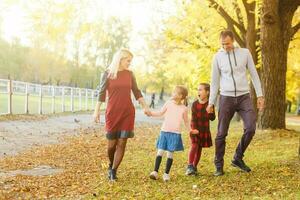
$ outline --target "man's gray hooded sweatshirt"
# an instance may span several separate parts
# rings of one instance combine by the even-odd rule
[[[262,91],[261,85],[252,56],[248,49],[235,47],[234,49],[229,52],[225,51],[222,47],[215,55],[213,59],[212,65],[211,86],[209,101],[209,105],[215,105],[218,92],[220,88],[220,95],[226,96],[237,97],[249,93],[250,89],[247,76],[247,68],[249,72],[256,92],[257,97],[263,96]]]

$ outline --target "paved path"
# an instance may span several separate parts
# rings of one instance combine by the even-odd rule
[[[60,138],[64,136],[72,135],[80,133],[83,129],[100,128],[104,128],[104,116],[101,116],[101,123],[99,124],[94,123],[92,118],[92,114],[76,114],[72,115],[63,116],[55,117],[51,117],[47,119],[34,121],[35,120],[26,120],[6,121],[0,122],[0,158],[9,155],[15,155],[20,152],[27,149],[31,148],[32,146],[58,143]],[[138,126],[139,122],[153,123],[157,124],[161,123],[161,119],[150,118],[144,115],[141,110],[136,110],[136,123]]]

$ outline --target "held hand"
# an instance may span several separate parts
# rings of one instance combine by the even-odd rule
[[[209,113],[213,113],[214,110],[213,105],[208,105],[206,109],[207,112]]]
[[[145,108],[144,110],[144,114],[148,116],[149,118],[151,116],[151,112],[149,108]]]
[[[194,129],[190,131],[190,134],[199,134],[199,131],[195,129]]]
[[[257,107],[260,112],[263,111],[263,110],[265,106],[264,101],[264,97],[258,97],[257,100]]]

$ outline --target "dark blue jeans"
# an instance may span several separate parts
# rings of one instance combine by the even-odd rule
[[[216,168],[222,169],[224,165],[224,158],[226,142],[226,137],[228,134],[229,125],[233,117],[235,112],[239,112],[238,113],[243,121],[244,127],[244,132],[242,137],[237,147],[235,152],[234,159],[242,159],[246,150],[252,139],[255,133],[256,127],[256,115],[249,93],[238,97],[220,96],[218,118],[218,130],[217,135],[215,139],[215,164]]]

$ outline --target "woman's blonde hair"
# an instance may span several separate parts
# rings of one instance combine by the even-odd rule
[[[183,104],[187,106],[188,104],[187,97],[188,99],[188,90],[185,86],[181,85],[178,85],[174,88],[180,92],[178,93],[182,95]]]
[[[112,79],[113,79],[117,78],[117,74],[119,69],[121,60],[129,56],[133,57],[133,54],[127,49],[121,49],[115,53],[113,57],[112,61],[108,68],[108,77]]]

